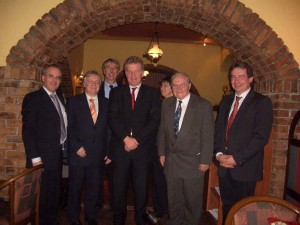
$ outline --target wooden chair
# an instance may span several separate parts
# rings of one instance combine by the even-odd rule
[[[279,219],[282,221],[292,222],[288,224],[296,224],[300,222],[300,209],[296,206],[282,199],[270,196],[252,196],[243,199],[236,203],[230,210],[226,218],[225,225],[269,225],[268,219],[275,218]]]
[[[37,218],[38,212],[38,204],[40,189],[40,183],[42,171],[42,164],[29,169],[26,169],[21,173],[6,181],[0,183],[0,190],[8,186],[9,188],[9,215],[5,215],[4,217],[0,217],[0,224],[3,225],[9,224],[10,225],[24,225],[29,223],[34,224],[38,224]]]

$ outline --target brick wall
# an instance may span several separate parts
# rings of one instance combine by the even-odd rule
[[[271,187],[270,194],[281,196],[283,192],[283,183],[285,170],[288,130],[292,117],[300,107],[300,72],[298,64],[283,42],[271,28],[253,12],[237,0],[221,0],[217,1],[205,0],[194,1],[188,0],[163,0],[159,1],[139,0],[105,1],[101,0],[66,0],[37,21],[17,44],[12,48],[10,53],[7,57],[8,66],[0,68],[0,111],[0,179],[8,176],[12,172],[17,172],[19,167],[24,166],[24,152],[21,137],[21,117],[20,112],[22,100],[25,94],[36,89],[39,83],[40,69],[44,65],[61,61],[68,53],[72,49],[78,46],[97,33],[106,29],[124,24],[150,22],[168,23],[184,27],[206,35],[212,38],[220,45],[228,49],[235,58],[246,61],[254,67],[256,86],[258,91],[271,97],[273,102],[275,115],[272,164]]]

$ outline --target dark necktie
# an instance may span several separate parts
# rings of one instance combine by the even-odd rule
[[[109,85],[109,89],[110,87],[109,92],[109,96],[111,91],[114,87],[113,86],[113,85]]]
[[[90,110],[91,114],[94,124],[96,123],[97,118],[96,109],[94,101],[95,100],[91,98],[89,101],[90,101]]]
[[[63,116],[62,113],[62,111],[56,94],[51,94],[50,96],[55,106],[60,118],[60,126],[61,132],[60,139],[60,143],[63,143],[66,138],[67,134],[66,133],[66,129]]]
[[[132,88],[131,96],[132,110],[134,110],[135,104],[135,93],[136,87]]]
[[[243,97],[240,97],[236,96],[236,98],[232,112],[229,117],[228,120],[226,128],[226,147],[228,147],[228,134],[232,124],[235,118],[238,111],[239,104],[239,100]]]
[[[182,101],[179,101],[177,108],[175,112],[174,125],[174,130],[175,136],[176,138],[179,131],[179,122],[181,114],[182,109],[181,105]]]

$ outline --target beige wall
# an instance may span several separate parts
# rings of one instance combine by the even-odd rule
[[[218,104],[223,93],[222,88],[224,84],[228,84],[226,72],[221,72],[221,48],[218,46],[209,46],[203,47],[203,45],[171,43],[160,42],[160,46],[164,52],[162,57],[158,64],[161,64],[179,71],[185,72],[189,74],[192,81],[202,96],[206,98],[214,104]],[[95,69],[102,73],[101,66],[103,61],[108,58],[117,58],[122,65],[126,58],[131,55],[136,55],[142,58],[142,56],[149,44],[149,42],[136,41],[98,40],[89,40],[84,43],[84,64],[83,68],[85,72],[88,70]],[[151,63],[144,58],[144,63],[146,64]]]
[[[35,24],[35,22],[51,9],[63,1],[59,0],[25,0],[0,0],[0,26],[1,30],[0,43],[0,66],[6,66],[6,57],[9,53],[10,49],[28,32],[30,27]],[[295,57],[295,58],[300,63],[300,29],[298,29],[298,25],[300,18],[299,12],[300,10],[300,0],[241,0],[246,6],[251,8],[255,12],[272,27],[275,32],[281,37]]]

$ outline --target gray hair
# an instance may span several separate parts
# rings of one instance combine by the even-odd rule
[[[188,84],[191,84],[190,78],[189,77],[186,73],[182,72],[176,72],[173,76],[172,74],[171,81],[171,85],[173,81],[173,80],[175,77],[179,77],[180,76],[185,78]]]

